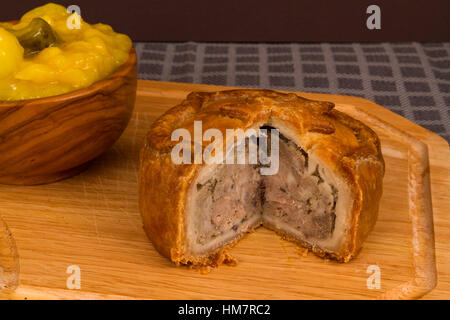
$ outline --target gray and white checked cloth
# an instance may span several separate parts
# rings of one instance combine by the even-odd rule
[[[332,43],[250,44],[226,43],[135,43],[139,65],[139,79],[249,87],[253,87],[359,96],[373,101],[440,135],[450,142],[450,43],[352,43],[336,44]]]

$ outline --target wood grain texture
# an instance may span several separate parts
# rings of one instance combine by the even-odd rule
[[[4,220],[0,216],[0,291],[10,292],[16,289],[19,283],[19,277],[20,267],[18,257],[17,249],[13,238]]]
[[[396,289],[415,279],[422,269],[416,266],[426,266],[426,256],[417,257],[411,241],[423,240],[419,233],[424,231],[424,226],[414,230],[409,211],[410,192],[408,160],[410,156],[411,146],[378,123],[367,123],[379,134],[386,163],[386,172],[378,222],[357,257],[346,265],[321,259],[312,255],[303,256],[295,245],[285,241],[269,230],[259,229],[247,236],[231,252],[239,261],[236,267],[222,266],[205,275],[185,267],[177,268],[155,250],[144,233],[138,208],[137,177],[139,149],[150,124],[162,113],[185,98],[188,92],[195,90],[214,91],[225,87],[140,81],[134,115],[129,125],[117,143],[80,175],[53,184],[38,186],[0,186],[0,214],[8,224],[16,242],[20,259],[20,284],[14,293],[4,294],[5,298],[104,299],[142,298],[161,299],[331,299],[372,299]],[[450,183],[450,152],[446,141],[427,130],[369,101],[355,97],[302,93],[306,98],[336,102],[337,108],[367,122],[357,110],[373,115],[428,147],[436,247],[437,287],[423,298],[450,299],[450,198],[448,194]],[[81,269],[81,290],[66,290],[66,268],[71,265],[78,265]],[[369,265],[378,265],[381,271],[381,289],[369,290],[366,285]]]
[[[6,102],[0,102],[0,183],[11,184],[37,184],[48,183],[72,176],[87,168],[87,163],[101,154],[110,147],[120,136],[130,120],[135,101],[137,81],[137,63],[136,54],[133,48],[128,61],[109,77],[83,89],[57,96],[35,99]]]

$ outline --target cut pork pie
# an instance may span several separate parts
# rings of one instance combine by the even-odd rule
[[[186,100],[171,109],[154,122],[145,140],[140,157],[139,185],[140,209],[146,233],[157,250],[177,264],[212,266],[231,261],[229,250],[242,236],[262,225],[320,256],[346,262],[356,255],[376,222],[381,194],[384,164],[377,135],[366,125],[335,109],[333,103],[308,100],[296,95],[266,90],[230,90],[210,93],[196,92],[189,94]],[[222,148],[225,155],[234,151],[240,143],[245,145],[246,163],[205,162],[177,163],[173,158],[173,149],[181,141],[173,138],[173,132],[182,127],[194,138],[195,123],[201,123],[203,132],[213,128],[223,135]],[[268,145],[267,150],[258,155],[278,155],[277,171],[273,174],[262,174],[269,165],[260,161],[250,163],[248,153],[252,146],[259,150]],[[256,133],[235,138],[232,150],[227,148],[229,138],[225,132],[229,129]],[[200,141],[202,152],[212,142]],[[271,150],[273,137],[278,139],[277,148]],[[193,138],[187,143],[193,151],[195,142]]]

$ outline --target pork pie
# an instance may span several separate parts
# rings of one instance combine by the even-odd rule
[[[231,261],[227,250],[247,233],[262,225],[320,256],[346,263],[356,255],[376,222],[381,194],[384,163],[377,135],[366,125],[335,109],[333,103],[309,100],[296,95],[267,90],[230,90],[217,92],[193,92],[181,103],[171,109],[154,122],[147,135],[140,156],[139,186],[140,208],[145,230],[157,250],[177,264],[212,266]],[[194,121],[202,121],[203,132],[211,127],[221,131],[226,142],[226,129],[248,129],[273,128],[279,131],[279,169],[276,175],[261,175],[261,164],[175,164],[171,159],[172,148],[180,141],[172,141],[171,134],[176,128],[185,128],[194,136]],[[204,149],[210,142],[203,142]]]

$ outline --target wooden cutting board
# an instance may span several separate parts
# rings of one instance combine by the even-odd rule
[[[205,275],[186,267],[178,268],[157,253],[144,233],[138,208],[137,181],[138,157],[140,145],[151,123],[166,110],[179,102],[190,92],[196,90],[212,91],[226,88],[213,86],[145,81],[140,81],[134,116],[122,137],[107,153],[95,160],[85,172],[70,179],[51,184],[38,186],[12,186],[0,185],[0,215],[7,223],[16,243],[20,266],[20,283],[16,290],[2,296],[16,299],[65,298],[69,299],[114,298],[187,299],[369,299],[376,298],[413,278],[412,222],[408,213],[408,146],[380,127],[373,125],[381,139],[386,165],[383,194],[378,222],[357,258],[346,265],[318,258],[311,254],[303,256],[295,246],[262,227],[244,238],[231,252],[240,261],[236,267],[222,266]],[[434,215],[438,285],[425,298],[450,299],[450,152],[447,142],[435,134],[367,100],[348,96],[302,93],[305,98],[334,101],[338,110],[353,112],[355,107],[377,117],[428,144],[431,173],[432,204]],[[68,270],[69,266],[79,266],[81,278],[80,289],[67,289]],[[377,265],[380,271],[380,289],[368,289],[368,266]]]

